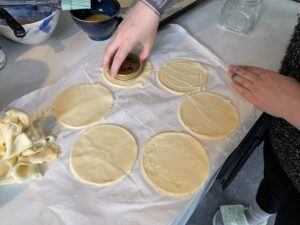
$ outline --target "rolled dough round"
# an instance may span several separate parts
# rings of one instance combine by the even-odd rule
[[[150,79],[152,72],[152,66],[150,62],[148,61],[146,62],[144,62],[142,71],[140,75],[136,78],[131,80],[125,81],[119,80],[112,78],[110,74],[106,71],[104,71],[102,72],[104,80],[110,84],[116,87],[127,88],[131,88],[135,87],[139,85],[143,85],[146,81]]]
[[[108,114],[112,107],[114,99],[112,94],[109,89],[100,84],[83,84],[85,85],[80,85],[69,88],[62,92],[55,100],[53,104],[53,112],[58,121],[59,121],[66,126],[75,129],[94,124],[101,120]]]
[[[93,184],[100,186],[105,186],[117,181],[126,176],[133,166],[137,156],[137,147],[135,139],[128,131],[121,127],[113,125],[102,125],[90,129],[81,135],[74,145],[70,157],[70,167],[73,174],[83,182]]]
[[[187,96],[185,101],[181,105],[179,111],[179,117],[181,122],[186,129],[193,134],[201,138],[207,139],[211,139],[215,140],[224,138],[230,134],[235,130],[239,123],[239,114],[237,110],[233,104],[227,99],[222,96],[213,93],[205,92],[200,92]]]
[[[196,1],[197,0],[182,0],[180,1],[173,6],[175,8],[183,8],[187,6]]]
[[[209,162],[206,151],[196,139],[187,134],[174,132],[166,132],[158,135],[154,137],[144,146],[141,163],[142,172],[145,179],[156,191],[173,197],[184,198],[189,197],[202,187],[209,174]]]
[[[125,8],[129,7],[133,4],[134,0],[118,0],[118,1],[120,4],[121,8]]]
[[[171,60],[167,62],[160,66],[157,76],[157,80],[160,85],[164,88],[173,93],[178,94],[182,94],[189,93],[201,90],[206,86],[208,78],[208,71],[202,67],[200,63],[189,60],[179,59],[177,60]]]

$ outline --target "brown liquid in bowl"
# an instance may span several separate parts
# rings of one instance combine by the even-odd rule
[[[99,22],[107,20],[111,18],[110,16],[102,14],[99,14],[95,15],[91,15],[85,18],[86,21],[97,21]]]
[[[38,20],[26,19],[17,19],[18,22],[22,25],[33,23],[37,21]]]

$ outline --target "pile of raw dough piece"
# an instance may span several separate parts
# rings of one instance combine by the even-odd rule
[[[28,181],[33,179],[37,179],[42,177],[41,165],[45,162],[50,161],[58,157],[59,147],[54,143],[56,139],[52,136],[46,136],[42,129],[41,118],[38,118],[34,120],[27,113],[14,109],[6,111],[4,118],[0,120],[0,184],[20,183]]]

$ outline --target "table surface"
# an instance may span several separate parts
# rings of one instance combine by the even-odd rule
[[[221,8],[225,1],[221,0],[212,0],[206,1],[174,20],[174,22],[182,26],[198,40],[205,45],[226,62],[232,64],[245,64],[258,66],[276,71],[278,70],[285,51],[297,20],[297,14],[300,10],[300,4],[289,0],[264,0],[264,10],[261,18],[258,23],[254,32],[248,35],[241,35],[221,29],[218,25],[218,18]],[[7,56],[8,62],[5,68],[0,71],[0,107],[1,109],[13,100],[39,88],[52,84],[69,72],[74,66],[80,64],[81,59],[90,55],[98,53],[101,55],[108,41],[100,42],[95,42],[89,39],[86,34],[79,29],[72,20],[68,12],[63,12],[60,16],[59,24],[50,39],[39,45],[24,45],[15,43],[0,36],[0,44]],[[181,224],[188,218],[192,211],[187,209],[185,216],[180,217],[177,222]],[[189,207],[192,209],[196,207],[197,202],[195,202]]]
[[[291,34],[296,22],[300,4],[289,0],[264,0],[264,10],[262,16],[253,33],[248,35],[239,35],[233,32],[223,30],[218,27],[218,18],[220,10],[224,3],[224,0],[208,0],[173,21],[182,26],[194,36],[198,40],[208,47],[217,55],[223,59],[226,63],[254,65],[274,70],[278,70]],[[56,30],[50,38],[42,44],[33,46],[15,43],[1,36],[0,39],[0,44],[7,56],[8,62],[6,66],[0,73],[0,107],[1,109],[13,100],[41,87],[52,84],[67,73],[74,65],[80,64],[79,55],[84,56],[98,52],[101,54],[107,42],[95,42],[90,40],[85,33],[80,30],[72,20],[68,12],[63,12],[60,17],[59,23]]]

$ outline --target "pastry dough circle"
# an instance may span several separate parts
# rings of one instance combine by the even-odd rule
[[[202,67],[200,63],[189,60],[180,59],[176,60],[171,60],[167,62],[160,66],[157,76],[157,80],[160,85],[167,90],[175,94],[182,94],[189,93],[201,90],[206,86],[208,78],[208,71]]]
[[[237,110],[231,102],[227,99],[222,96],[213,93],[205,92],[200,92],[187,96],[185,101],[181,105],[179,111],[179,115],[181,123],[188,131],[197,136],[201,138],[215,140],[224,138],[230,134],[235,130],[239,123],[239,114]]]
[[[121,8],[125,8],[129,7],[133,4],[134,0],[118,0],[118,1],[120,4]]]
[[[152,138],[144,147],[142,155],[141,166],[143,175],[146,181],[157,191],[164,194],[175,197],[182,198],[190,197],[193,194],[203,185],[209,174],[209,162],[206,151],[196,139],[187,134],[175,132],[166,132],[158,135]]]
[[[127,88],[131,88],[135,87],[139,85],[143,85],[146,81],[150,79],[152,72],[152,66],[150,62],[148,61],[144,63],[143,64],[143,68],[141,74],[136,78],[131,80],[125,81],[119,80],[112,78],[110,74],[106,71],[103,71],[102,75],[103,75],[104,80],[110,84],[116,87]]]
[[[172,7],[177,8],[183,8],[187,6],[196,1],[197,0],[179,0],[181,1],[177,1],[179,2],[177,3]]]
[[[100,84],[85,84],[81,85],[74,86],[63,91],[55,100],[53,106],[53,112],[58,121],[59,121],[66,126],[75,129],[80,128],[97,123],[107,115],[111,109],[114,101],[111,91],[107,88]]]
[[[106,186],[121,179],[127,175],[133,166],[137,156],[137,146],[134,137],[125,129],[121,127],[113,125],[102,125],[90,129],[81,135],[74,145],[70,157],[70,167],[73,174],[83,182],[93,184],[100,186]]]

